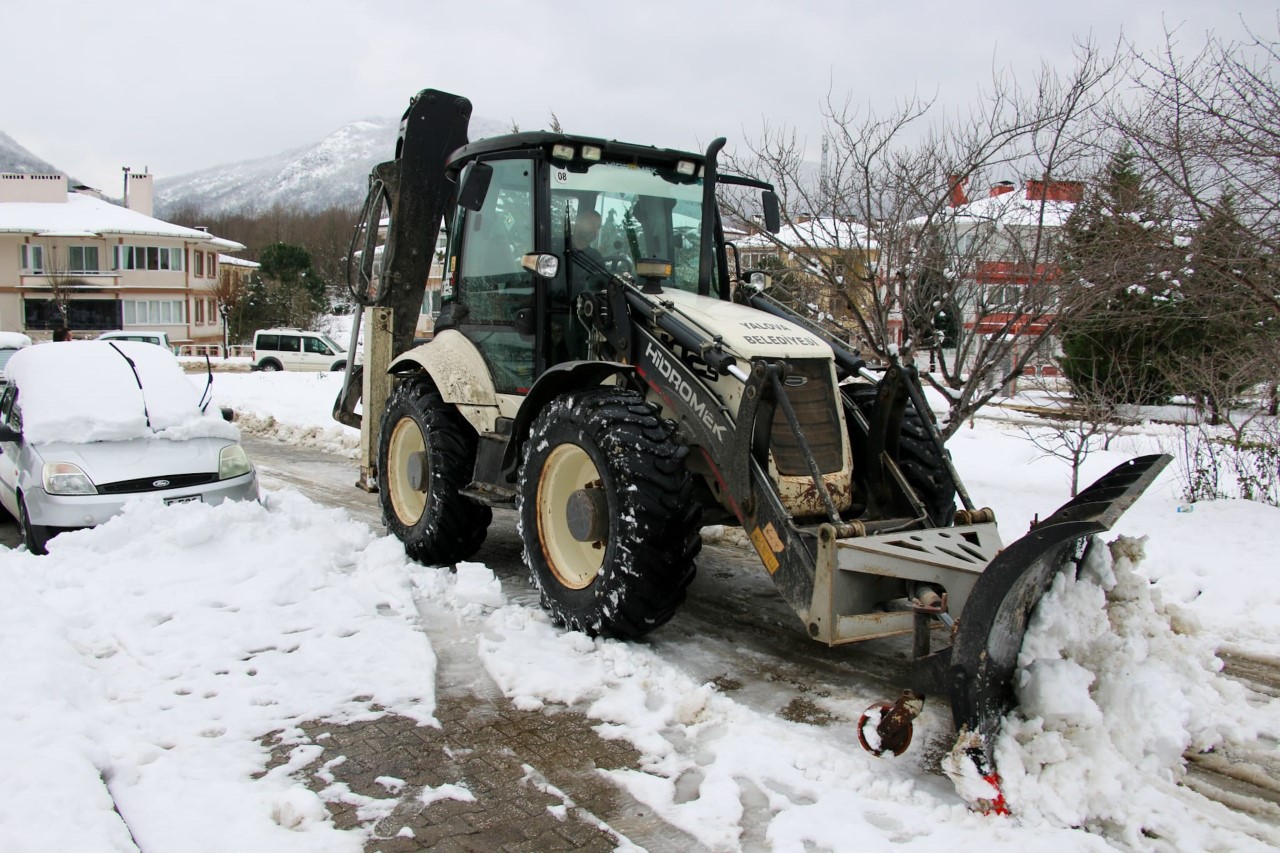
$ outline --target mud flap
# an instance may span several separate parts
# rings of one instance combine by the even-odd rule
[[[1033,611],[1059,571],[1076,571],[1094,535],[1108,530],[1146,489],[1171,459],[1167,454],[1136,458],[1113,469],[1002,552],[985,569],[975,585],[959,621],[946,670],[946,685],[958,734],[978,736],[987,768],[994,766],[990,752],[1002,718],[1015,704],[1013,680],[1022,643]]]

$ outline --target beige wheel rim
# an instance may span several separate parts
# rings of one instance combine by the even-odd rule
[[[566,516],[566,507],[572,493],[589,486],[601,487],[599,472],[588,454],[579,446],[566,443],[556,447],[547,458],[540,473],[537,498],[538,534],[544,555],[553,574],[564,587],[577,590],[585,588],[595,581],[603,564],[607,541],[579,542],[570,532]]]
[[[426,508],[426,492],[411,487],[408,469],[414,455],[426,452],[425,441],[421,429],[413,419],[405,417],[399,420],[391,434],[386,461],[385,486],[397,517],[404,526],[413,527],[421,518]]]

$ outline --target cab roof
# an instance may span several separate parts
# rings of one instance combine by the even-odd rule
[[[533,131],[483,138],[458,148],[449,156],[446,167],[449,172],[456,172],[466,162],[481,156],[500,152],[543,151],[550,157],[551,148],[558,144],[567,144],[579,151],[583,145],[598,146],[605,160],[664,166],[670,166],[681,160],[692,161],[698,166],[703,165],[706,155],[673,149],[666,149],[592,137],[541,131]]]

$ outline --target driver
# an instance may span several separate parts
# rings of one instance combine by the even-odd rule
[[[585,208],[577,214],[572,231],[570,259],[571,293],[576,293],[601,286],[605,273],[605,261],[603,255],[593,244],[598,238],[602,222],[602,216],[592,208]]]
[[[597,211],[588,208],[578,213],[572,232],[572,243],[575,251],[580,252],[596,261],[603,267],[604,261],[603,256],[592,244],[598,238],[602,222],[601,216]]]

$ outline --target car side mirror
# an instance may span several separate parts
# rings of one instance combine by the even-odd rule
[[[0,442],[21,442],[22,438],[22,434],[18,431],[6,424],[0,423]]]
[[[469,211],[476,212],[481,210],[491,182],[494,168],[489,164],[484,162],[472,162],[465,167],[461,180],[458,196],[458,204]]]

